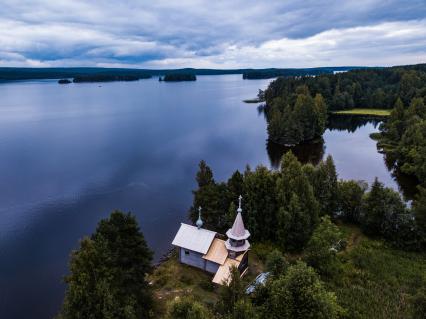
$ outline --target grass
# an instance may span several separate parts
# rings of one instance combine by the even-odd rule
[[[340,256],[343,266],[340,274],[331,279],[325,279],[329,289],[335,292],[339,302],[347,311],[347,318],[411,318],[411,308],[410,299],[422,285],[426,285],[426,254],[420,253],[408,252],[391,248],[384,241],[370,239],[363,235],[356,226],[340,226],[347,237],[348,244],[347,248]]]
[[[337,111],[333,112],[333,114],[350,115],[358,115],[373,116],[377,116],[381,117],[384,116],[389,116],[391,111],[392,110],[382,109],[369,109],[361,108],[358,108],[354,109]]]
[[[219,287],[211,282],[213,278],[213,274],[207,273],[200,269],[179,263],[176,251],[167,260],[160,264],[148,278],[150,284],[153,288],[156,301],[155,318],[163,318],[166,313],[168,304],[172,301],[183,296],[190,296],[210,308],[218,301],[218,291]],[[249,269],[243,280],[247,286],[259,273],[263,271],[263,263],[255,252],[249,252]]]

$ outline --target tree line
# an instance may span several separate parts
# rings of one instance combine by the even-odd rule
[[[315,166],[311,164],[301,164],[290,150],[283,156],[280,169],[276,171],[270,170],[262,165],[253,170],[249,167],[242,173],[236,170],[226,182],[215,182],[212,171],[204,161],[200,162],[196,178],[199,187],[194,192],[194,201],[189,213],[190,218],[194,223],[198,217],[196,207],[203,206],[203,218],[207,228],[224,233],[232,224],[239,194],[243,196],[244,219],[254,241],[268,241],[277,243],[283,251],[301,251],[307,244],[322,217],[328,216],[334,220],[339,219],[346,222],[359,225],[368,235],[382,237],[397,247],[414,250],[424,249],[426,234],[426,200],[415,201],[412,208],[408,208],[398,192],[386,187],[376,179],[369,188],[366,182],[351,180],[339,180],[332,157],[328,156],[326,160]]]
[[[336,71],[346,71],[354,69],[360,69],[357,67],[320,67],[316,68],[295,68],[281,69],[277,68],[263,69],[252,69],[246,70],[243,74],[243,79],[266,79],[278,77],[303,76],[311,76],[325,74],[332,74]]]

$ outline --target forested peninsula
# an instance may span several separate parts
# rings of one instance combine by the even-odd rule
[[[370,109],[391,109],[399,98],[404,106],[408,107],[414,97],[423,99],[426,95],[426,64],[417,65],[396,67],[352,70],[347,72],[334,74],[324,74],[316,76],[292,77],[280,77],[273,81],[264,92],[260,92],[260,98],[266,102],[265,111],[268,124],[268,131],[270,140],[283,144],[297,144],[311,140],[322,135],[325,128],[322,124],[326,115],[333,111],[361,108]]]

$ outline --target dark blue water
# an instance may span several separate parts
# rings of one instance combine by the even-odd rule
[[[199,161],[204,158],[213,169],[217,180],[225,179],[236,169],[244,170],[245,166],[263,164],[270,167],[279,157],[279,153],[267,147],[265,120],[253,104],[244,104],[241,100],[254,97],[259,89],[267,86],[268,80],[243,81],[239,75],[223,76],[200,76],[196,82],[164,83],[154,79],[123,83],[58,85],[54,80],[0,84],[0,318],[49,318],[56,314],[63,298],[64,286],[61,280],[66,273],[70,251],[78,247],[79,239],[93,232],[98,221],[115,209],[134,212],[157,259],[169,249],[171,240],[181,221],[185,220],[192,201],[191,190],[195,188],[194,178]],[[376,175],[390,187],[397,187],[373,141],[368,138],[368,134],[377,130],[371,122],[353,132],[328,130],[316,157],[332,153],[341,178],[363,179],[371,182]]]

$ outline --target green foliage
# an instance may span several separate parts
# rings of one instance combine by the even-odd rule
[[[372,235],[385,235],[387,230],[386,227],[386,222],[390,220],[393,215],[400,215],[406,213],[406,208],[398,193],[389,188],[385,188],[383,184],[379,182],[377,177],[371,187],[371,191],[365,196],[363,207],[362,225],[366,233]]]
[[[338,208],[338,194],[337,175],[335,166],[332,158],[329,154],[325,161],[319,163],[312,177],[312,183],[316,198],[320,205],[320,211],[322,215],[326,215],[325,214],[333,216],[337,212]]]
[[[152,305],[152,295],[145,278],[146,274],[151,271],[152,252],[148,248],[143,235],[140,231],[134,216],[116,211],[108,218],[100,221],[95,233],[89,238],[83,239],[80,244],[80,249],[72,253],[70,264],[70,275],[66,277],[67,289],[61,313],[61,318],[145,318],[149,316]]]
[[[198,190],[193,191],[194,197],[193,205],[190,209],[189,214],[190,219],[195,223],[198,218],[198,207],[202,207],[202,219],[204,223],[204,227],[218,231],[224,231],[228,223],[225,212],[227,212],[230,203],[227,196],[227,188],[225,183],[216,183],[213,177],[213,173],[209,166],[202,160],[199,165],[199,170],[197,173],[196,178],[198,185]]]
[[[338,186],[339,206],[340,216],[344,221],[355,224],[360,222],[360,218],[362,207],[362,202],[364,194],[367,188],[367,184],[350,180],[346,181],[342,180],[338,182]]]
[[[311,140],[322,135],[325,129],[327,118],[327,106],[321,94],[318,94],[313,98],[306,87],[299,87],[297,91],[297,98],[293,101],[277,97],[269,104],[266,110],[268,125],[268,131],[270,140],[285,145],[294,145],[304,141]]]
[[[305,258],[307,263],[318,271],[319,274],[326,276],[333,276],[340,270],[341,264],[337,254],[344,245],[343,237],[342,234],[337,226],[331,222],[329,215],[322,218],[321,222],[315,230],[305,250]]]
[[[412,298],[413,314],[413,319],[424,319],[426,312],[426,286],[425,286],[418,290],[418,291],[414,297]]]
[[[306,86],[312,94],[321,94],[324,98],[325,102],[330,110],[350,109],[354,107],[361,108],[391,108],[398,96],[406,106],[413,98],[424,96],[426,79],[426,65],[421,64],[412,66],[385,68],[379,68],[359,70],[352,70],[344,73],[332,74],[324,74],[313,77],[281,77],[271,82],[269,86],[264,92],[266,102],[268,105],[277,97],[284,97],[288,100],[293,103],[297,95],[297,88],[301,86]]]
[[[413,204],[414,212],[415,219],[420,231],[421,231],[425,239],[426,235],[426,189],[422,187],[419,187],[419,193],[416,199]]]
[[[288,265],[284,257],[280,251],[276,249],[274,249],[268,254],[265,265],[268,272],[269,272],[274,276],[278,276],[284,273]]]
[[[298,262],[287,270],[286,274],[271,282],[270,287],[270,296],[262,310],[262,318],[278,318],[283,319],[287,318],[291,319],[322,318],[326,319],[338,318],[343,313],[343,309],[338,305],[335,294],[326,290],[315,271],[304,263]]]
[[[404,109],[402,101],[398,99],[392,112],[387,122],[380,127],[381,131],[379,138],[379,146],[381,146],[394,166],[401,171],[406,174],[415,176],[421,184],[426,183],[426,107],[424,102],[424,98],[417,97],[412,99],[409,107]]]
[[[335,292],[340,303],[347,311],[345,318],[358,319],[367,319],[371,318],[384,319],[412,318],[413,302],[412,298],[426,282],[426,254],[410,252],[392,248],[382,241],[372,240],[361,236],[356,244],[351,244],[351,248],[338,257],[342,260],[342,270],[339,275],[331,278],[325,278],[328,288]]]
[[[283,249],[296,250],[301,250],[308,240],[317,224],[319,211],[319,205],[314,196],[313,189],[302,169],[302,165],[292,153],[289,152],[283,157],[280,174],[277,180],[276,194],[279,207],[278,213],[277,238],[279,244]]]
[[[218,306],[219,312],[223,314],[232,314],[238,302],[243,300],[245,297],[244,285],[241,279],[241,275],[237,267],[233,266],[230,271],[230,276],[228,284],[221,285],[219,293],[220,295],[220,300]]]
[[[258,318],[258,314],[253,306],[250,301],[244,300],[240,300],[235,304],[234,309],[232,315],[230,315],[226,318],[233,319],[254,319]]]
[[[172,302],[169,308],[168,314],[168,318],[173,319],[204,319],[213,318],[210,312],[200,303],[194,300],[190,297],[182,297]]]
[[[275,195],[276,175],[271,173],[265,166],[258,166],[255,171],[246,171],[244,175],[244,197],[243,208],[246,215],[245,220],[254,240],[272,240],[275,236],[276,215],[277,205]]]

